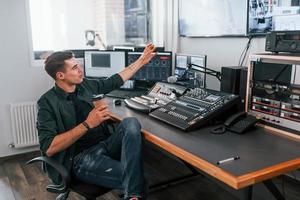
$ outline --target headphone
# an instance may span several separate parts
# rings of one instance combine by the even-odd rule
[[[86,45],[95,46],[95,40],[96,34],[94,30],[87,30],[85,31]]]

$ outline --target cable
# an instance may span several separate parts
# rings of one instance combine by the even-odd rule
[[[296,67],[294,67],[294,71],[293,84],[295,84],[295,83],[296,79],[295,81],[296,77],[296,71],[297,73]]]
[[[199,89],[201,86],[201,84],[199,80],[197,79],[199,78],[194,78],[191,80],[195,80],[197,82]]]
[[[289,65],[285,65],[276,76],[272,79],[271,80],[272,82],[276,82],[277,80],[280,76],[287,68]]]
[[[245,47],[241,54],[239,59],[238,66],[242,65],[240,64],[241,62],[241,60],[246,49]]]
[[[246,57],[248,53],[249,48],[251,44],[252,38],[254,37],[250,36],[249,35],[248,41],[245,48],[244,49],[241,54],[239,60],[238,66],[242,66]]]
[[[248,53],[248,51],[250,47],[252,39],[252,37],[250,36],[245,49],[245,53],[241,63],[239,64],[242,66],[246,57]]]
[[[248,55],[250,46],[251,45],[252,37],[249,37],[249,40],[247,44],[245,53],[241,63],[241,67],[243,64],[245,59]]]

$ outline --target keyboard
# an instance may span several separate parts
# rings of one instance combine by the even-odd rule
[[[118,90],[113,90],[113,91],[105,95],[109,97],[125,99],[134,97],[143,95],[147,93],[148,92],[147,90],[139,89],[132,90],[128,90],[116,89]]]

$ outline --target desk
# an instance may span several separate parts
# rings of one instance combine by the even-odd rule
[[[266,132],[264,129],[259,127],[251,132],[243,135],[239,135],[229,132],[222,135],[214,135],[209,132],[210,127],[206,127],[190,132],[184,132],[169,125],[159,121],[146,115],[125,107],[123,102],[122,106],[114,106],[111,99],[108,97],[109,107],[112,113],[112,117],[117,120],[121,120],[122,118],[134,116],[139,120],[142,125],[142,132],[145,139],[179,158],[200,170],[219,180],[237,190],[245,188],[250,189],[246,199],[251,199],[252,185],[263,181],[269,190],[272,191],[272,182],[268,181],[274,177],[300,168],[300,143],[283,137]],[[225,163],[221,165],[216,164],[217,161],[232,157],[237,155],[241,156],[239,160]],[[283,199],[280,195],[275,192],[276,199]]]

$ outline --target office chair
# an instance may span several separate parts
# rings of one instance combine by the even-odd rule
[[[71,178],[71,173],[62,165],[53,159],[48,157],[42,156],[40,156],[32,159],[25,164],[30,164],[36,162],[43,162],[49,165],[55,169],[60,175],[62,179],[62,183],[59,185],[52,184],[47,186],[46,188],[48,192],[55,193],[59,194],[56,199],[57,200],[66,200],[68,197],[70,191],[73,191],[83,196],[88,200],[96,200],[96,198],[110,191],[111,189],[95,185],[86,183],[72,177]]]

